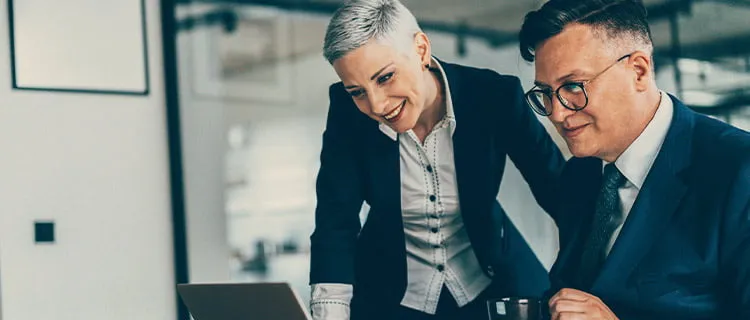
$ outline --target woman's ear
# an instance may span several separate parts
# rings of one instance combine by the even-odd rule
[[[414,42],[417,54],[420,61],[423,66],[429,66],[431,62],[431,45],[429,39],[425,33],[421,32],[417,32],[415,35]]]

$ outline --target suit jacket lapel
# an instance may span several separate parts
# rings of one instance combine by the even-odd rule
[[[456,122],[456,129],[453,135],[453,149],[460,209],[469,235],[476,252],[485,252],[485,247],[492,245],[490,215],[492,208],[492,203],[486,201],[488,191],[492,190],[489,172],[490,166],[498,162],[493,162],[491,138],[490,134],[484,134],[483,124],[481,120],[481,113],[475,110],[482,110],[482,106],[472,104],[471,95],[466,93],[464,80],[455,66],[449,63],[439,61],[445,71],[449,86]],[[480,261],[481,264],[489,261]]]
[[[469,198],[476,195],[477,182],[476,169],[478,163],[472,163],[473,153],[477,151],[472,142],[472,137],[476,136],[473,132],[478,129],[478,124],[474,123],[472,116],[464,106],[467,104],[466,99],[461,93],[461,83],[458,72],[450,64],[440,61],[449,83],[450,90],[456,122],[456,129],[453,135],[454,160],[458,188],[458,192],[460,199],[459,204],[461,211],[465,213],[469,212],[468,207],[474,202]]]
[[[449,83],[450,90],[456,122],[456,129],[453,135],[453,140],[454,158],[458,188],[458,192],[460,199],[459,204],[462,212],[467,212],[465,207],[472,202],[467,198],[475,194],[477,185],[474,183],[476,178],[476,163],[472,163],[473,154],[476,150],[473,146],[472,139],[475,135],[474,131],[478,129],[478,124],[474,123],[472,116],[464,106],[468,103],[463,95],[461,95],[461,83],[458,72],[450,64],[440,61]]]
[[[593,292],[605,291],[608,287],[622,285],[645,255],[661,233],[678,207],[687,188],[681,177],[681,173],[688,167],[691,154],[691,140],[694,120],[692,113],[674,97],[674,113],[670,128],[660,151],[643,185],[599,276],[592,288]]]
[[[367,156],[364,160],[369,167],[367,171],[370,175],[370,185],[372,189],[371,196],[372,205],[377,205],[380,209],[376,211],[383,216],[376,216],[368,217],[368,219],[380,220],[382,222],[387,221],[384,225],[389,227],[396,234],[404,234],[395,232],[403,228],[401,216],[401,189],[400,162],[400,150],[398,140],[395,141],[381,131],[376,122],[372,122],[372,129],[367,131],[370,133],[365,146],[368,150]]]

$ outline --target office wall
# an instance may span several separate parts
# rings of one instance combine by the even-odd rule
[[[300,100],[294,105],[267,105],[249,100],[220,97],[223,83],[213,82],[208,86],[202,85],[212,81],[209,75],[203,73],[217,55],[212,52],[218,45],[210,40],[217,27],[203,27],[179,32],[178,41],[180,92],[180,105],[186,202],[187,238],[189,266],[189,278],[191,282],[216,282],[237,280],[232,274],[231,244],[242,242],[251,245],[250,241],[243,242],[247,237],[252,237],[253,230],[247,228],[247,224],[231,220],[227,214],[230,195],[227,191],[232,179],[232,170],[242,170],[250,165],[244,158],[234,165],[235,158],[228,156],[230,146],[227,138],[234,127],[283,118],[303,118],[312,114],[320,115],[324,110],[327,99],[326,90],[327,84],[323,83],[319,90],[311,89],[302,78],[294,82],[292,90],[296,90],[302,84],[307,95],[312,91],[323,94],[321,99],[313,94],[312,99]],[[211,11],[214,7],[210,5],[192,4],[177,7],[177,16],[183,18]],[[332,79],[336,76],[323,64],[322,69],[330,74],[328,78]],[[299,62],[293,62],[292,69],[299,70]],[[270,227],[256,225],[256,227],[268,229]],[[316,60],[323,60],[319,54]],[[308,106],[312,111],[306,112]]]
[[[148,53],[151,88],[149,96],[132,96],[11,90],[9,46],[0,51],[0,180],[0,281],[2,304],[2,320],[56,319],[85,320],[175,319],[175,302],[165,112],[163,86],[161,25],[158,1],[147,0],[146,4]],[[35,246],[32,223],[35,219],[55,220],[57,243]],[[0,43],[7,44],[9,39],[7,14],[0,14]],[[34,44],[40,50],[55,50],[65,39],[51,39]],[[106,13],[92,11],[86,6],[70,7],[81,14],[117,14],[117,10]],[[97,57],[82,57],[89,60],[89,68],[102,68]],[[108,26],[101,31],[115,34],[132,30],[113,30]],[[112,46],[122,45],[104,35],[99,41],[109,41]],[[7,1],[1,1],[0,12],[7,12]]]
[[[227,229],[224,206],[225,170],[225,156],[227,145],[223,103],[217,99],[208,99],[196,97],[195,64],[204,63],[204,57],[195,54],[194,49],[212,45],[205,42],[207,29],[199,28],[192,31],[183,31],[178,34],[178,56],[180,91],[180,112],[183,153],[183,165],[185,184],[185,206],[189,275],[190,282],[213,282],[229,280],[229,248],[226,235]],[[177,17],[204,12],[207,8],[188,6],[190,7],[177,6]]]

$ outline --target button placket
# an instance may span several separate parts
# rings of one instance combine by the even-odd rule
[[[428,231],[429,229],[428,243],[432,243],[433,250],[441,248],[437,244],[441,242],[440,229],[440,217],[438,213],[437,200],[434,180],[435,168],[430,160],[429,154],[430,144],[434,140],[431,135],[426,138],[424,146],[420,145],[416,136],[414,134],[412,137],[418,152],[420,162],[423,168],[424,180],[424,186],[426,194],[425,199],[425,209]],[[434,252],[433,257],[436,262],[440,261],[439,252]]]
[[[438,152],[438,139],[437,132],[443,128],[442,121],[432,133],[431,136],[425,145],[426,146],[424,155],[428,162],[436,166],[428,170],[430,184],[429,188],[430,192],[429,200],[432,205],[431,217],[434,217],[439,230],[442,226],[442,222],[441,218],[444,210],[441,199],[441,192],[439,182]],[[443,245],[443,236],[439,231],[433,239],[432,246],[435,251],[435,258],[436,270],[442,273],[445,269],[447,261],[446,251]]]

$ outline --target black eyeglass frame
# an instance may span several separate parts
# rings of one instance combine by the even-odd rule
[[[544,106],[538,106],[533,95],[540,93],[546,95],[552,102],[552,95],[556,96],[561,105],[566,108],[573,111],[581,111],[589,104],[589,98],[585,86],[592,82],[600,76],[623,60],[632,56],[635,52],[624,55],[603,70],[588,80],[567,83],[562,85],[552,92],[551,90],[545,90],[541,89],[536,86],[524,94],[527,102],[533,111],[543,116],[548,116],[552,114],[551,110],[548,111]],[[569,106],[559,94],[560,90],[564,88],[570,88],[573,87],[577,87],[581,89],[585,98],[585,102],[582,107]]]

